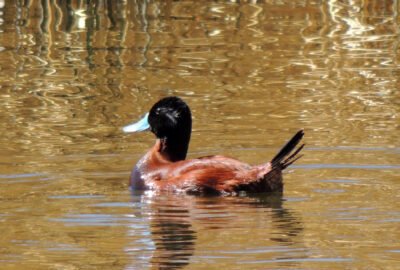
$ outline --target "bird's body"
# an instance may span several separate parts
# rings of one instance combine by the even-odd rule
[[[282,149],[271,161],[260,165],[253,166],[235,159],[218,155],[185,160],[190,137],[191,125],[191,117],[189,108],[180,98],[170,97],[161,100],[153,106],[149,114],[145,116],[150,127],[157,137],[156,143],[139,161],[133,169],[130,180],[130,184],[133,189],[148,189],[159,191],[183,192],[189,194],[236,194],[240,192],[279,192],[283,191],[282,170],[299,158],[297,154],[302,150],[303,145],[291,154],[303,136],[303,130],[299,131]],[[130,131],[142,130],[143,126],[134,123]],[[147,121],[141,120],[142,124]],[[161,113],[166,114],[160,117]]]

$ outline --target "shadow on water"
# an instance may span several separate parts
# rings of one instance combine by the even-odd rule
[[[279,246],[302,242],[297,237],[303,232],[303,227],[299,217],[283,206],[284,202],[281,194],[265,194],[237,197],[198,197],[183,195],[156,195],[148,193],[136,193],[131,196],[133,201],[141,201],[142,211],[142,216],[149,216],[151,240],[154,244],[154,249],[149,260],[150,264],[158,269],[179,269],[189,265],[192,260],[197,261],[199,256],[195,254],[197,249],[197,242],[207,240],[207,245],[219,245],[221,241],[229,241],[231,245],[236,246],[254,237],[246,234],[246,225],[260,223],[262,234],[258,236],[264,243],[255,247],[269,246],[272,253],[275,246],[279,251]],[[216,250],[216,252],[205,257],[218,257],[218,253],[224,254],[221,258],[233,256],[239,250],[229,251],[226,246],[224,250]],[[218,236],[225,234],[239,228],[238,243]],[[245,244],[239,248],[245,253],[247,248]],[[287,253],[284,259],[289,259]]]

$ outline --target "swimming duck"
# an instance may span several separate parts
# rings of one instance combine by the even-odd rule
[[[253,166],[235,159],[219,155],[209,156],[186,160],[187,153],[191,134],[192,124],[191,112],[189,106],[179,97],[172,96],[164,98],[155,103],[151,109],[142,119],[135,123],[124,127],[123,131],[128,133],[149,130],[157,137],[155,145],[138,161],[131,174],[130,181],[131,188],[135,190],[147,190],[181,192],[189,194],[213,194],[217,195],[232,194],[237,194],[241,192],[283,192],[282,171],[302,156],[298,154],[304,146],[304,143],[296,149],[304,134],[303,130],[298,131],[270,162]]]

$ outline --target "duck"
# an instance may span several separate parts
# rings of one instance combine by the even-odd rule
[[[258,165],[251,165],[233,158],[220,155],[213,155],[190,159],[186,159],[188,151],[192,128],[192,116],[190,108],[181,98],[174,96],[169,96],[159,100],[151,108],[139,121],[123,127],[123,132],[128,133],[150,131],[156,136],[156,142],[137,163],[132,170],[130,177],[130,190],[151,190],[157,192],[170,192],[183,193],[191,195],[234,195],[248,193],[283,192],[283,186],[282,171],[303,156],[299,154],[305,144],[298,146],[304,135],[304,129],[297,131],[294,135],[269,162]]]

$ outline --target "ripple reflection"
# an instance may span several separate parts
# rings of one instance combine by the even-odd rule
[[[292,259],[302,256],[305,250],[297,247],[302,244],[299,235],[303,232],[303,227],[299,217],[290,210],[284,207],[284,201],[280,195],[267,194],[248,197],[197,197],[169,194],[157,195],[146,193],[141,195],[133,194],[133,200],[142,202],[141,209],[134,209],[140,212],[140,216],[148,220],[150,234],[148,239],[146,256],[148,263],[158,269],[177,269],[182,268],[191,262],[199,263],[205,259],[210,260],[228,260],[237,257],[239,253],[255,259],[259,257],[281,258],[279,254],[284,255],[286,259],[288,254],[292,254]],[[248,228],[252,230],[252,239],[260,239],[251,244],[247,235]],[[226,246],[227,239],[225,235],[230,235],[231,241],[231,246]],[[131,246],[138,246],[137,242],[133,242]],[[130,234],[135,234],[135,229]],[[131,255],[137,254],[134,251]]]

